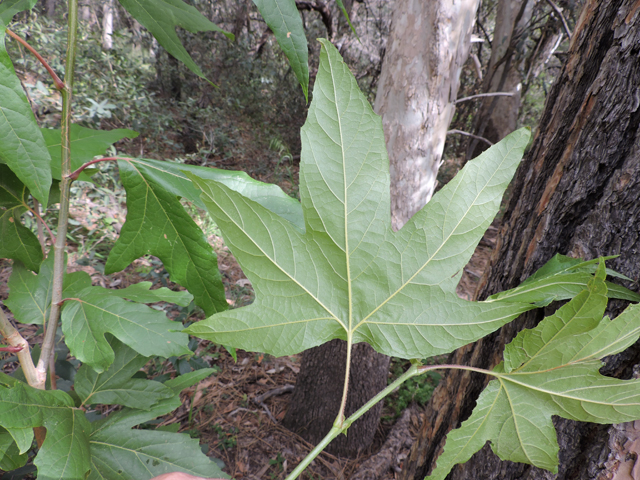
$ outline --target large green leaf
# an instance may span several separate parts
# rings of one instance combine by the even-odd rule
[[[160,474],[179,471],[199,476],[218,478],[229,478],[226,474],[220,471],[219,467],[201,452],[197,440],[193,440],[183,434],[144,430],[132,430],[133,427],[168,413],[181,405],[179,394],[181,390],[195,384],[212,373],[212,369],[205,369],[180,376],[164,383],[175,393],[173,397],[159,402],[148,411],[136,410],[127,408],[93,424],[93,431],[91,435],[92,471],[89,480],[101,480],[105,478],[114,478],[136,480],[148,479]]]
[[[167,52],[185,64],[192,72],[205,79],[204,74],[186,51],[176,33],[175,28],[178,26],[194,33],[205,31],[221,32],[233,41],[234,35],[223,30],[211,22],[195,8],[180,0],[119,0],[122,6],[151,33]]]
[[[115,360],[108,370],[102,373],[98,373],[87,365],[82,365],[75,376],[74,390],[79,395],[83,405],[96,404],[117,404],[133,408],[147,410],[160,401],[174,396],[173,390],[158,382],[144,379],[132,378],[147,362],[148,358],[140,355],[116,339],[111,337],[110,345],[115,353]]]
[[[76,170],[84,164],[92,160],[95,156],[102,155],[111,145],[124,138],[136,138],[139,134],[132,130],[124,129],[102,130],[96,130],[72,124],[70,128],[71,153],[70,162],[72,171]],[[52,159],[51,170],[53,179],[61,180],[61,129],[47,129],[43,128],[41,131]],[[82,177],[81,175],[80,179],[89,180],[88,176]]]
[[[178,325],[167,318],[165,314],[144,305],[127,301],[120,297],[111,290],[100,287],[90,287],[78,292],[77,297],[67,298],[61,316],[62,329],[66,337],[66,343],[73,355],[99,372],[106,370],[114,361],[114,352],[105,337],[106,332],[111,334],[143,356],[176,356],[191,353],[187,346],[188,338],[185,334],[174,331]]]
[[[7,25],[11,22],[14,15],[22,11],[32,9],[35,4],[37,0],[3,0],[0,4],[0,21]]]
[[[586,289],[552,316],[545,318],[535,329],[522,331],[505,349],[504,360],[492,373],[495,377],[481,394],[471,416],[460,428],[449,433],[444,450],[430,479],[444,479],[454,464],[465,462],[489,440],[494,452],[502,459],[526,463],[557,473],[558,457],[558,445],[552,419],[554,415],[574,420],[608,424],[630,421],[640,418],[640,380],[620,380],[599,374],[602,357],[620,352],[634,343],[640,334],[640,305],[632,305],[613,321],[602,317],[607,303],[604,265]]]
[[[20,205],[26,206],[26,199],[28,194],[28,190],[24,184],[22,183],[8,166],[4,164],[0,164],[0,208],[14,207]]]
[[[31,270],[38,271],[43,258],[42,248],[36,236],[28,229],[21,224],[20,220],[20,216],[24,211],[24,207],[16,207],[5,209],[0,208],[0,258],[8,258],[21,261]]]
[[[296,6],[295,0],[253,0],[260,13],[275,36],[280,46],[287,57],[294,72],[303,90],[306,99],[308,100],[309,73],[308,64],[308,50],[306,37],[301,17]]]
[[[138,303],[146,303],[167,302],[176,304],[184,307],[188,306],[193,299],[192,295],[185,291],[173,291],[165,287],[151,290],[152,282],[140,282],[131,285],[123,289],[110,290],[110,295],[128,299]]]
[[[70,396],[60,391],[45,391],[36,389],[21,382],[17,382],[11,386],[0,386],[0,427],[22,429],[44,426],[47,430],[46,437],[34,462],[38,468],[38,478],[49,479],[84,479],[90,468],[89,461],[89,438],[91,427],[82,410],[76,409]]]
[[[26,324],[43,324],[48,320],[51,302],[53,278],[53,255],[50,255],[42,264],[38,275],[35,275],[18,262],[14,262],[11,276],[8,283],[10,293],[8,298],[5,302],[6,306],[10,309],[18,322]],[[82,290],[91,286],[91,277],[84,272],[75,272],[65,275],[63,285],[63,297],[70,297],[75,296]]]
[[[120,235],[109,256],[104,271],[110,273],[124,269],[135,259],[148,253],[157,256],[170,274],[172,280],[188,289],[197,303],[208,315],[228,308],[215,254],[201,230],[183,208],[177,196],[153,181],[146,178],[138,168],[139,164],[122,160],[119,165],[121,179],[127,191],[127,218]]]
[[[30,106],[5,48],[5,23],[0,18],[0,163],[6,163],[17,176],[28,188],[33,196],[44,205],[48,204],[49,189],[52,182],[50,157]]]
[[[464,301],[454,293],[460,274],[499,207],[501,197],[520,160],[530,135],[527,130],[519,130],[469,164],[397,233],[392,231],[390,221],[389,167],[380,118],[372,110],[335,48],[324,40],[312,104],[302,134],[300,189],[306,228],[304,233],[282,218],[219,183],[190,176],[203,193],[204,202],[257,293],[253,305],[213,316],[188,328],[186,332],[227,345],[277,355],[289,355],[339,337],[353,343],[365,341],[384,354],[406,358],[421,358],[450,351],[488,334],[532,307],[528,304],[504,302],[485,303]]]

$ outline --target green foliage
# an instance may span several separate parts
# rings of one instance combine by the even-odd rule
[[[2,94],[2,101],[0,105],[0,137],[2,141],[0,145],[0,162],[8,165],[16,176],[21,180],[30,191],[34,198],[46,205],[48,201],[49,190],[52,181],[50,167],[51,160],[29,104],[15,72],[4,45],[5,31],[5,25],[0,21],[0,90]]]
[[[27,463],[37,427],[46,427],[47,434],[34,459],[39,478],[144,479],[174,470],[212,478],[224,475],[188,435],[147,428],[180,405],[180,392],[215,372],[196,356],[186,333],[194,333],[217,343],[277,355],[295,353],[338,337],[351,344],[366,341],[380,352],[408,360],[442,354],[485,336],[524,312],[556,300],[574,299],[534,329],[521,332],[505,351],[505,362],[488,374],[496,378],[483,393],[471,418],[452,434],[434,476],[442,479],[453,464],[466,460],[489,439],[499,456],[553,470],[557,465],[557,449],[551,416],[606,423],[632,420],[640,415],[640,383],[600,376],[600,358],[622,351],[640,336],[639,308],[635,305],[613,321],[602,317],[608,296],[638,302],[640,296],[605,280],[606,275],[621,277],[599,262],[556,256],[520,286],[480,302],[463,301],[454,293],[460,274],[494,215],[530,137],[527,129],[515,132],[470,163],[397,233],[390,226],[389,167],[380,118],[373,111],[335,48],[325,40],[307,122],[302,131],[300,203],[275,186],[254,181],[245,174],[139,158],[118,158],[119,175],[127,193],[128,217],[106,263],[106,272],[122,270],[143,254],[157,255],[173,280],[188,290],[153,289],[148,281],[117,290],[94,286],[86,272],[65,273],[66,253],[58,246],[43,256],[40,240],[22,223],[21,213],[37,214],[36,204],[64,203],[75,168],[80,170],[122,138],[135,138],[136,132],[123,129],[103,131],[72,125],[64,142],[61,129],[39,129],[4,46],[4,26],[17,11],[34,6],[31,0],[5,0],[0,6],[0,118],[0,256],[14,260],[6,305],[19,323],[47,326],[44,344],[27,353],[44,357],[36,369],[29,355],[19,354],[23,371],[0,376],[0,468],[19,468]],[[182,0],[121,0],[122,4],[176,57],[200,76],[204,75],[177,38],[177,25],[191,32],[222,31]],[[214,251],[182,203],[208,210],[255,289],[254,304],[229,311]],[[309,79],[305,31],[293,0],[255,0],[285,53],[306,97]],[[421,366],[414,360],[407,371],[347,420],[340,411],[335,425],[313,456],[367,410],[405,381],[396,402],[426,401],[437,378],[436,366]],[[107,118],[120,107],[108,96],[82,99],[90,103],[89,114],[76,117],[91,121]],[[56,364],[69,392],[46,389],[42,373],[56,350],[60,356]],[[155,357],[170,357],[178,376],[170,379],[153,360],[147,368],[157,381],[150,381],[142,369]],[[179,332],[193,301],[211,317]],[[185,308],[177,323],[147,303],[169,302]],[[236,447],[235,432],[215,427],[223,449]],[[117,405],[123,408],[103,419],[90,410],[96,404]],[[1,312],[0,329],[7,340],[20,334]],[[61,165],[65,141],[70,142],[70,167]],[[67,231],[67,211],[61,211],[57,231]],[[278,475],[284,459],[280,456],[270,462]],[[79,178],[90,180],[93,172],[84,169]],[[128,94],[136,95],[140,85],[133,83]],[[65,341],[55,350],[56,334]],[[53,59],[54,68],[63,69],[62,61]],[[282,155],[284,144],[273,142]]]
[[[150,31],[162,46],[173,56],[185,64],[192,72],[201,77],[205,78],[201,70],[195,63],[184,48],[175,31],[177,25],[194,33],[204,31],[214,31],[223,33],[233,41],[234,35],[226,32],[208,20],[196,9],[180,0],[119,0],[123,7],[137,20]]]
[[[505,349],[504,361],[490,374],[495,377],[482,393],[470,418],[448,435],[445,451],[438,460],[436,469],[429,478],[443,479],[454,464],[466,461],[490,439],[493,450],[500,458],[530,464],[557,473],[558,459],[558,447],[552,415],[574,420],[601,423],[619,423],[637,419],[640,406],[640,380],[620,380],[600,375],[599,370],[602,366],[601,358],[621,352],[635,342],[640,334],[640,309],[638,305],[631,306],[613,321],[603,316],[607,303],[604,264],[601,263],[595,278],[590,281],[588,287],[553,315],[544,319],[536,328],[522,331]]]
[[[525,131],[519,131],[471,163],[397,234],[391,230],[388,163],[381,124],[334,47],[325,41],[308,120],[302,131],[303,144],[300,189],[305,222],[305,232],[225,186],[189,175],[204,192],[203,200],[255,290],[257,300],[248,307],[219,314],[191,326],[186,332],[247,350],[266,352],[278,356],[296,353],[338,337],[352,343],[366,341],[381,353],[406,358],[420,358],[447,352],[482,337],[533,307],[528,304],[505,302],[486,303],[462,301],[455,293],[457,278],[498,209],[501,196],[515,170],[530,135]]]
[[[292,69],[302,87],[305,99],[308,99],[309,72],[308,63],[308,51],[307,42],[302,21],[294,0],[253,0],[265,21],[274,34],[281,48],[289,60]]]

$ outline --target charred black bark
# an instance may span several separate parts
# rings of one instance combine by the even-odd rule
[[[635,280],[629,287],[637,291],[640,272],[640,5],[637,0],[591,0],[586,3],[577,26],[562,74],[550,93],[533,145],[518,171],[495,251],[477,293],[478,298],[516,286],[556,253],[585,258],[620,254],[608,265]],[[628,450],[640,436],[634,424],[610,427],[555,419],[561,449],[558,479],[610,479],[638,455]],[[431,471],[444,444],[446,434],[469,416],[487,379],[479,375],[456,372],[447,375],[437,389],[429,405],[424,426],[403,471],[402,479],[423,478]],[[448,361],[490,368],[500,360],[504,346],[522,329],[534,326],[543,317],[543,312],[533,312],[523,316],[489,337],[452,353]],[[467,464],[454,468],[448,479],[548,479],[550,474],[530,466],[500,461],[486,445]],[[607,360],[606,373],[629,379],[633,366],[640,361],[640,349],[637,344],[630,350]],[[617,302],[608,314],[615,316],[626,306]]]

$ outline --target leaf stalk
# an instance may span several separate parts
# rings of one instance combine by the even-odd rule
[[[7,28],[5,32],[20,43],[32,53],[41,63],[45,68],[52,78],[56,89],[62,92],[65,88],[65,85],[52,68],[44,58],[30,45],[23,39],[11,30]]]
[[[68,175],[66,176],[72,181],[77,180],[81,172],[85,169],[94,164],[105,161],[113,161],[124,160],[129,161],[133,159],[129,157],[103,157],[105,158],[96,159],[86,163]]]

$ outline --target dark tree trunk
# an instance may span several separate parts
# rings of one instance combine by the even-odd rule
[[[300,371],[294,392],[283,423],[288,428],[298,433],[310,443],[317,444],[329,431],[335,420],[340,407],[346,363],[346,342],[339,340],[333,340],[327,344],[307,350],[303,353]],[[387,385],[389,357],[376,353],[368,344],[362,343],[353,346],[350,373],[350,385],[345,413],[346,418],[353,413]],[[377,428],[383,403],[379,403],[350,427],[347,436],[341,435],[332,442],[327,449],[328,452],[347,456],[354,456],[370,445]]]
[[[636,0],[591,0],[586,3],[577,25],[564,69],[549,95],[534,143],[517,173],[511,198],[490,265],[482,280],[477,296],[482,298],[497,291],[514,287],[540,267],[556,252],[589,259],[604,255],[621,255],[607,264],[633,279],[637,284],[627,286],[637,289],[640,272],[640,2]],[[464,465],[455,468],[447,479],[479,479],[630,479],[639,477],[622,474],[632,469],[638,456],[640,434],[633,424],[603,426],[556,419],[560,448],[560,467],[557,477],[531,466],[500,461],[487,446]],[[437,389],[428,407],[425,423],[405,465],[402,478],[424,478],[435,464],[447,432],[469,416],[479,393],[487,382],[482,376],[456,372],[448,374]],[[533,312],[504,327],[501,331],[451,354],[449,361],[490,368],[500,360],[504,345],[522,328],[535,326],[544,312]],[[634,364],[640,362],[640,349],[637,344],[626,352],[607,360],[606,374],[629,378]],[[624,306],[618,302],[609,313],[616,316]]]

